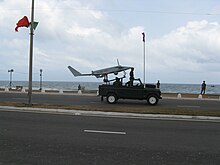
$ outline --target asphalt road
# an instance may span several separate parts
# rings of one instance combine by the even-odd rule
[[[109,105],[106,101],[102,102],[100,101],[100,97],[96,96],[77,95],[73,95],[51,94],[33,94],[32,101],[33,103],[38,104],[44,104],[65,105],[105,105],[106,107],[115,106],[120,106],[124,107],[131,106],[129,107],[135,106],[144,107],[149,106],[146,101],[132,100],[119,100],[117,104],[111,105]],[[194,99],[190,100],[176,99],[163,99],[159,101],[159,103],[155,106],[162,107],[173,108],[177,107],[186,108],[200,109],[213,110],[220,110],[220,100],[214,100]],[[28,98],[27,94],[23,93],[0,93],[0,102],[15,102],[26,103],[28,102]]]
[[[144,164],[194,164],[210,164],[215,165],[220,164],[220,123],[211,122],[187,121],[173,121],[153,120],[131,119],[100,117],[76,116],[48,114],[27,113],[19,112],[8,112],[0,111],[0,164],[5,165],[10,164],[50,164],[54,165],[59,164],[104,165],[121,164],[132,165],[136,164],[140,165]]]

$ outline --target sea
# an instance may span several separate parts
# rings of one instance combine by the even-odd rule
[[[97,90],[99,85],[103,83],[99,82],[72,82],[54,81],[43,81],[42,84],[42,89],[49,90],[62,90],[66,91],[71,90],[77,90],[79,83],[81,87],[82,87],[86,90]],[[186,93],[199,94],[201,90],[201,84],[177,84],[161,83],[160,88],[163,94],[164,93]],[[213,94],[220,95],[220,86],[218,83],[217,85],[213,84],[207,84],[206,90],[206,94]],[[12,84],[12,88],[18,86],[24,86],[22,87],[28,89],[28,82],[26,81],[13,81]],[[0,88],[10,87],[9,86],[9,81],[0,81]],[[32,85],[33,89],[37,89],[36,90],[40,88],[40,82],[34,81],[33,81]]]

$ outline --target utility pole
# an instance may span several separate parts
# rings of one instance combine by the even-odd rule
[[[31,15],[31,19],[30,34],[30,47],[29,62],[29,84],[28,95],[29,99],[28,100],[28,105],[31,106],[32,106],[32,80],[33,64],[33,41],[34,31],[33,27],[34,23],[34,0],[32,0]]]
[[[10,73],[9,80],[9,89],[11,89],[12,85],[12,73],[15,71],[12,69],[7,71]]]
[[[142,33],[143,37],[143,75],[144,89],[146,87],[145,78],[145,73],[146,75],[145,70],[146,72],[145,65],[145,59],[146,61],[145,56],[145,33],[144,32]]]
[[[42,90],[42,77],[43,75],[42,74],[43,70],[41,68],[40,71],[40,89],[38,90]]]

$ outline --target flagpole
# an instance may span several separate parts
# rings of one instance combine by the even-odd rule
[[[32,106],[32,76],[33,68],[32,70],[33,66],[33,38],[34,32],[33,28],[34,18],[34,0],[32,0],[31,15],[31,19],[30,34],[30,46],[29,61],[29,82],[28,97],[28,105],[31,106]]]
[[[146,69],[145,64],[146,59],[145,58],[145,33],[144,32],[142,33],[143,37],[143,75],[144,89],[146,87],[145,82],[145,76],[146,72],[145,74]]]

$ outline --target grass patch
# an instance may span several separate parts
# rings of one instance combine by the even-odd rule
[[[183,108],[179,107],[175,108],[170,108],[155,106],[127,106],[122,104],[122,105],[117,104],[117,106],[115,105],[104,104],[102,105],[61,105],[41,104],[34,104],[33,103],[32,108],[39,108],[56,109],[75,110],[95,111],[112,112],[132,113],[151,114],[157,114],[176,115],[181,115],[200,116],[216,116],[220,117],[220,110],[205,110],[189,108]],[[23,107],[29,107],[29,105],[24,103],[2,102],[4,103],[0,103],[0,106],[4,106]]]

